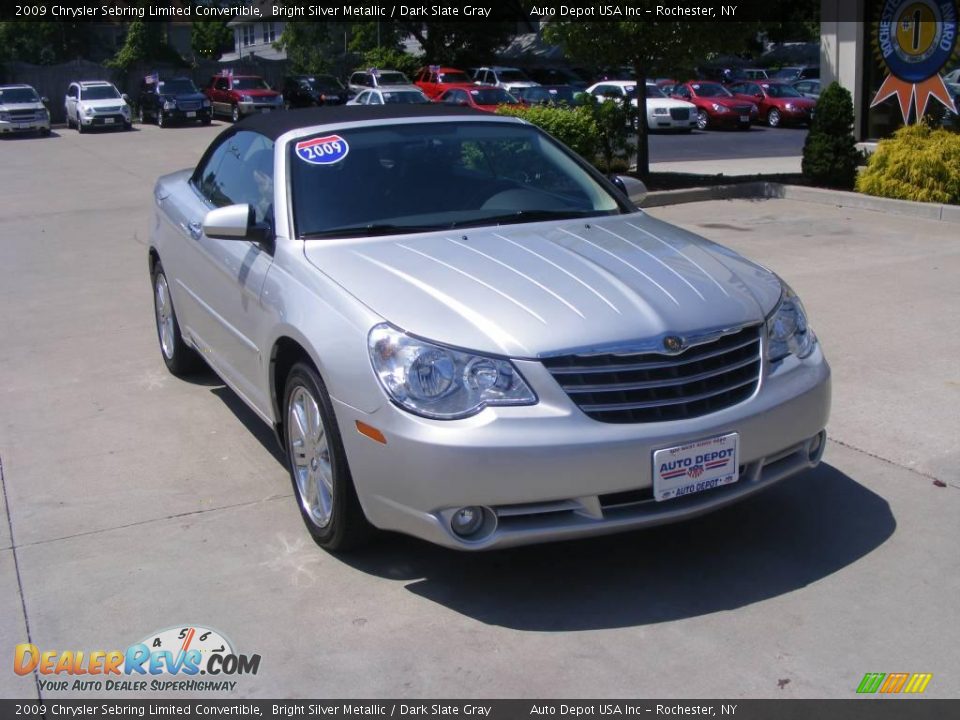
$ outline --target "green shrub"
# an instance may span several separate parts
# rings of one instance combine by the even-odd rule
[[[521,118],[541,128],[565,144],[589,162],[594,162],[599,148],[599,132],[591,111],[585,107],[569,108],[545,106],[533,106],[529,107],[502,105],[497,110],[498,114]]]
[[[857,179],[856,190],[870,195],[924,202],[960,204],[960,135],[943,129],[934,129],[922,124],[903,127],[891,138],[880,141],[867,166]]]
[[[818,99],[815,114],[803,148],[802,173],[815,184],[842,189],[852,189],[857,175],[857,167],[860,156],[851,133],[854,119],[852,98],[848,91],[835,82],[823,91]]]
[[[630,111],[625,105],[611,101],[603,101],[593,96],[588,96],[586,106],[590,112],[598,129],[599,148],[601,159],[596,165],[602,172],[612,172],[620,169],[625,164],[629,167],[629,162],[626,158],[628,130],[630,123]]]

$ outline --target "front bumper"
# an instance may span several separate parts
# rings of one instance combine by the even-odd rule
[[[172,110],[167,109],[163,111],[165,114],[166,118],[174,122],[184,122],[209,121],[211,117],[211,107],[203,107],[196,109],[185,110],[178,107]]]
[[[49,117],[43,119],[13,119],[9,121],[0,121],[0,134],[33,132],[43,130],[50,131],[50,122]]]
[[[809,110],[789,110],[785,109],[780,109],[782,121],[786,123],[797,123],[799,124],[811,122],[814,112]]]
[[[678,130],[683,130],[696,128],[698,123],[696,112],[691,111],[687,119],[676,119],[669,115],[654,115],[648,114],[648,120],[647,125],[649,129]]]
[[[756,393],[748,400],[719,412],[689,420],[642,424],[609,424],[592,420],[575,407],[542,364],[527,360],[515,364],[540,397],[537,406],[488,409],[471,418],[450,423],[416,417],[388,403],[368,415],[337,399],[334,403],[358,496],[370,522],[381,528],[403,532],[447,547],[478,550],[604,534],[680,520],[716,509],[817,464],[822,452],[830,402],[830,370],[819,347],[802,362],[790,356],[772,373],[765,369]],[[653,451],[732,432],[740,433],[740,480],[733,485],[665,502],[652,501]],[[479,539],[465,540],[452,533],[449,520],[458,507],[481,506],[491,514]],[[380,444],[356,431],[357,420],[382,430],[387,442]]]
[[[110,114],[99,114],[91,116],[78,115],[78,120],[85,127],[118,127],[122,128],[131,125],[131,118],[120,113],[112,113]]]
[[[283,105],[272,102],[258,102],[241,102],[237,103],[237,106],[241,115],[247,115],[255,113],[277,111],[283,109]]]

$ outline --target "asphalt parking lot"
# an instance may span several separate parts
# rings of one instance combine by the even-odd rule
[[[84,134],[60,129],[52,137],[0,140],[0,472],[0,651],[7,653],[0,688],[2,698],[38,696],[37,678],[11,672],[11,650],[27,639],[41,649],[121,650],[163,628],[200,624],[221,630],[240,652],[261,654],[260,673],[239,678],[233,696],[263,697],[850,698],[865,672],[933,672],[926,697],[960,696],[960,554],[957,549],[960,509],[960,335],[953,324],[960,310],[960,236],[956,225],[783,200],[723,201],[658,208],[650,212],[724,243],[781,273],[802,296],[835,371],[830,440],[822,466],[733,507],[685,524],[601,539],[467,556],[394,535],[356,556],[334,557],[312,544],[293,502],[289,478],[267,428],[211,373],[184,382],[167,375],[157,346],[146,254],[156,176],[193,164],[223,123],[207,128],[140,128],[132,132]],[[77,698],[83,693],[43,690],[43,698]]]

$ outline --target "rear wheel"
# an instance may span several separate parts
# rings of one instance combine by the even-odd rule
[[[285,443],[293,487],[300,511],[308,530],[319,545],[331,551],[346,550],[356,547],[369,538],[371,527],[365,517],[357,498],[331,402],[322,380],[310,364],[301,362],[294,365],[287,377],[284,395]]]

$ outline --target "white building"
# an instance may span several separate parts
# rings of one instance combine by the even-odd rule
[[[273,44],[279,40],[284,30],[285,21],[275,19],[273,12],[273,2],[269,0],[255,0],[249,4],[260,5],[262,17],[253,19],[237,18],[226,24],[234,33],[234,51],[221,56],[220,62],[236,62],[252,56],[270,60],[286,60],[286,51],[276,49]]]

